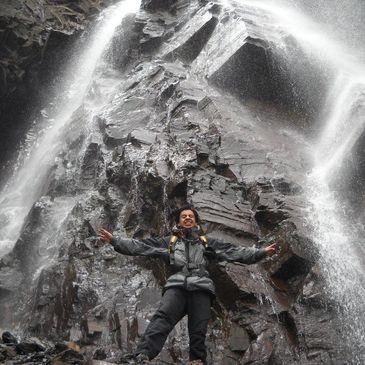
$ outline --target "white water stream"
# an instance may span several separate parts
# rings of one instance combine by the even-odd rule
[[[73,113],[82,105],[90,87],[94,72],[101,60],[104,52],[110,43],[116,29],[126,15],[138,11],[141,1],[131,0],[124,0],[115,5],[111,6],[102,12],[90,38],[69,63],[67,72],[62,84],[58,86],[58,98],[62,101],[53,109],[52,114],[48,116],[49,125],[37,132],[37,137],[24,158],[20,163],[0,194],[0,257],[11,249],[18,238],[25,218],[32,206],[39,198],[51,167],[55,162],[56,157],[63,145],[62,134],[67,128],[71,122]],[[60,217],[65,217],[65,212],[59,212]]]
[[[310,212],[307,218],[312,231],[310,235],[318,247],[320,255],[319,263],[325,276],[327,294],[336,305],[342,324],[343,336],[351,351],[351,364],[365,364],[365,269],[363,265],[365,250],[361,248],[365,231],[354,225],[348,217],[348,208],[335,189],[333,182],[347,172],[344,166],[345,159],[349,157],[355,144],[363,134],[365,129],[365,65],[361,62],[359,57],[326,33],[325,29],[289,4],[264,0],[258,1],[251,0],[227,1],[221,2],[226,6],[242,9],[242,13],[246,12],[257,14],[258,19],[264,19],[262,26],[268,26],[268,38],[271,42],[276,38],[276,46],[286,53],[285,36],[293,36],[310,60],[325,72],[330,70],[329,74],[333,74],[332,84],[327,91],[327,100],[323,108],[319,122],[321,128],[318,138],[313,145],[313,168],[307,179],[307,196],[310,206]],[[314,91],[317,86],[312,85]],[[286,49],[290,52],[290,46]]]

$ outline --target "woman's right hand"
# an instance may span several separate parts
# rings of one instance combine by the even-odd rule
[[[98,233],[99,238],[104,241],[110,242],[113,238],[113,237],[112,233],[103,228],[99,228],[97,233]]]

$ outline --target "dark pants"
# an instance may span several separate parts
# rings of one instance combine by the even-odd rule
[[[190,360],[195,360],[199,359],[206,363],[206,351],[205,340],[208,324],[211,317],[211,303],[212,297],[208,292],[200,291],[188,291],[178,288],[171,288],[166,290],[163,296],[159,307],[157,311],[153,316],[137,348],[137,354],[142,353],[147,354],[151,360],[159,354],[165,342],[168,335],[177,323],[187,314],[188,316],[188,323],[190,355]]]

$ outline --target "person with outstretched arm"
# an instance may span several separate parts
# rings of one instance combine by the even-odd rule
[[[207,269],[209,262],[213,259],[217,261],[237,262],[245,264],[254,264],[276,251],[276,243],[263,248],[241,247],[205,236],[199,225],[199,216],[196,210],[189,205],[178,210],[175,218],[176,224],[170,237],[152,238],[139,240],[113,236],[110,232],[102,228],[97,231],[101,240],[109,242],[117,252],[125,255],[136,256],[146,256],[164,259],[171,266],[173,273],[167,280],[159,308],[153,316],[142,338],[137,347],[135,358],[137,363],[144,364],[156,357],[162,349],[168,335],[177,323],[186,315],[188,316],[189,348],[189,364],[206,364],[206,350],[205,341],[208,324],[211,317],[211,306],[215,293],[214,285]]]

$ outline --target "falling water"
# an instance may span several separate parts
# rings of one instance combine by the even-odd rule
[[[341,330],[351,352],[349,360],[355,364],[363,364],[365,360],[365,318],[364,314],[365,276],[361,258],[365,254],[360,250],[363,233],[359,235],[359,230],[354,228],[348,216],[348,208],[336,189],[336,182],[346,174],[345,161],[350,155],[355,144],[364,133],[365,125],[365,67],[354,52],[350,52],[345,45],[340,44],[329,36],[322,27],[294,8],[290,8],[277,2],[263,1],[229,1],[231,6],[240,7],[246,12],[252,13],[259,19],[264,16],[265,21],[269,19],[270,25],[263,23],[263,27],[270,26],[269,32],[276,30],[277,45],[285,53],[285,35],[293,36],[312,63],[320,66],[324,73],[330,68],[333,78],[327,91],[327,98],[320,117],[321,132],[313,147],[313,171],[308,175],[307,188],[307,197],[310,204],[310,213],[307,218],[312,229],[312,237],[320,252],[320,264],[326,280],[327,294],[336,305],[342,324]],[[271,43],[275,35],[269,34]],[[316,85],[311,85],[315,91]]]
[[[102,12],[98,20],[98,24],[89,41],[74,59],[70,62],[69,69],[63,82],[58,88],[59,100],[61,100],[48,117],[49,125],[45,127],[39,132],[36,140],[31,147],[24,159],[16,169],[14,174],[9,180],[0,194],[0,238],[0,256],[11,249],[18,237],[25,218],[33,204],[40,196],[49,171],[63,143],[62,134],[71,122],[73,113],[81,106],[88,91],[94,73],[106,48],[113,37],[116,28],[127,14],[134,12],[139,8],[140,1],[130,0],[124,0]]]
[[[356,226],[351,220],[348,213],[349,208],[340,196],[335,190],[335,182],[347,173],[344,167],[345,159],[349,157],[354,146],[365,130],[365,120],[364,116],[365,108],[365,73],[344,76],[340,71],[338,76],[334,83],[325,108],[324,127],[314,151],[314,168],[308,178],[308,198],[311,204],[310,224],[314,227],[313,237],[315,242],[319,245],[321,255],[320,262],[325,274],[329,294],[336,302],[343,325],[342,331],[352,351],[352,361],[356,364],[363,364],[365,360],[365,317],[363,313],[365,308],[364,300],[365,296],[365,277],[364,268],[361,260],[365,252],[360,249],[364,230],[359,231]]]

